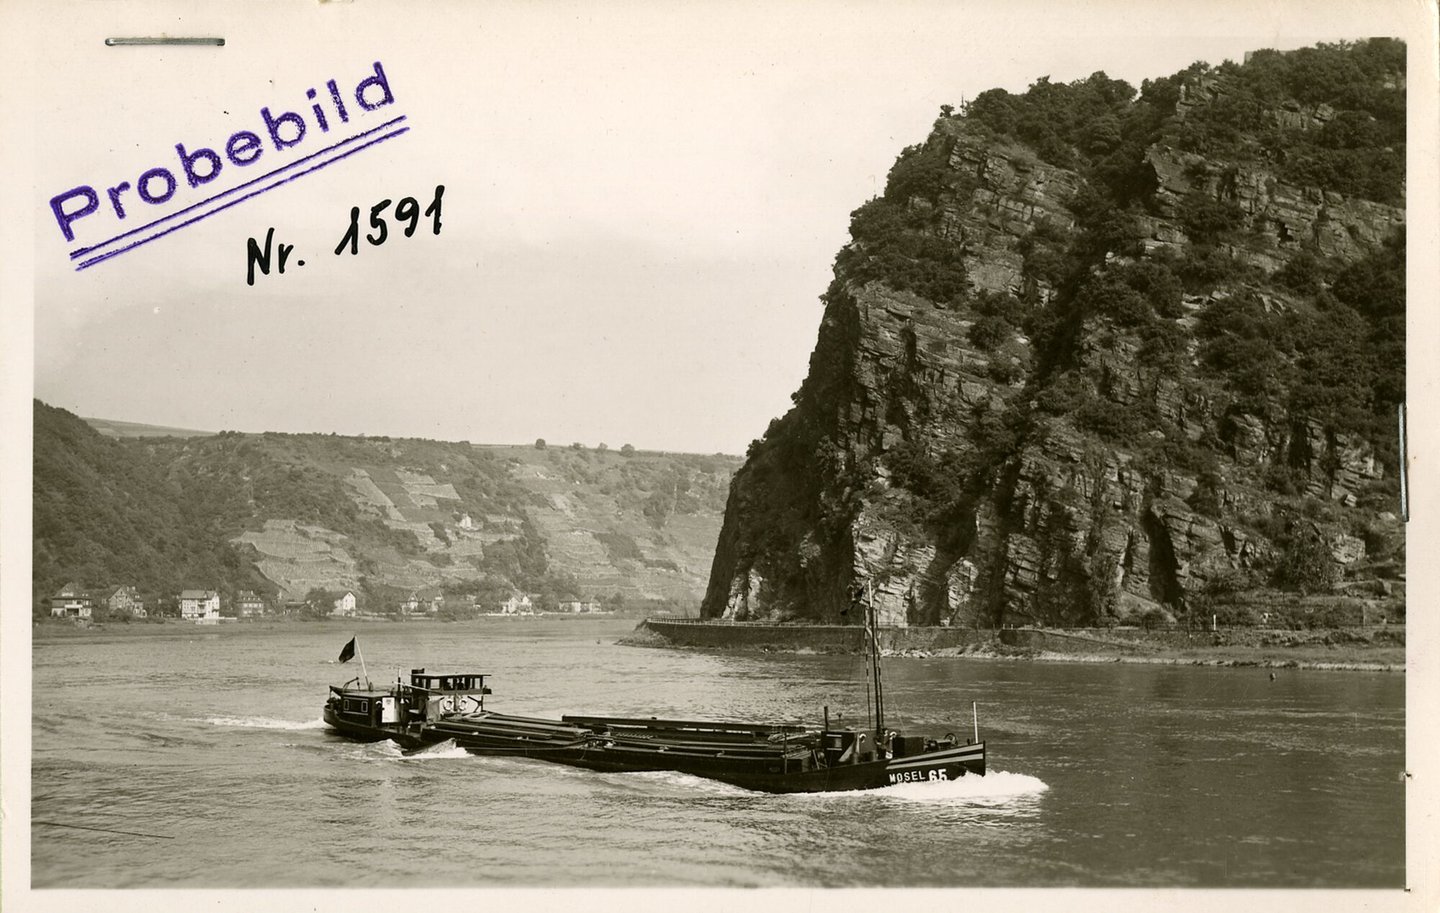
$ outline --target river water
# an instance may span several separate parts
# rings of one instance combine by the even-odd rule
[[[319,718],[327,687],[361,671],[334,661],[352,631],[328,624],[263,630],[164,629],[164,635],[78,637],[34,645],[31,863],[33,887],[966,886],[1398,887],[1404,885],[1404,677],[1393,674],[1243,669],[893,657],[884,668],[891,728],[967,733],[976,700],[991,774],[950,783],[905,784],[867,793],[773,797],[678,774],[599,774],[531,761],[471,757],[448,745],[407,757],[388,744],[357,745],[329,735]],[[361,653],[377,683],[413,666],[492,674],[492,710],[547,716],[572,713],[818,721],[822,706],[863,719],[862,663],[858,657],[701,653],[621,646],[632,621],[545,618],[359,626]]]

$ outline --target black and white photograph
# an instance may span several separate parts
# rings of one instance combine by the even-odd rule
[[[1436,644],[1426,533],[1440,504],[1429,490],[1437,234],[1437,47],[1434,3],[1237,4],[282,2],[62,2],[0,4],[8,133],[3,318],[3,890],[6,909],[408,909],[440,904],[659,909],[804,905],[1426,910],[1439,901],[1430,763]]]

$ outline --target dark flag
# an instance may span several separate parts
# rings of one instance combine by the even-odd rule
[[[346,663],[356,655],[356,640],[353,636],[352,639],[343,647],[338,660],[339,663]]]

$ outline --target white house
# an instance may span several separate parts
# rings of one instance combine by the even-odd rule
[[[334,601],[334,607],[330,614],[337,617],[352,617],[356,615],[356,598],[353,592],[347,590],[343,595]]]
[[[533,614],[534,611],[531,599],[528,595],[515,595],[500,605],[500,611],[504,614]]]
[[[181,614],[181,618],[198,622],[213,621],[219,621],[219,596],[217,592],[212,590],[183,590],[179,597]]]
[[[571,601],[560,602],[558,607],[561,612],[576,614],[587,613],[596,613],[600,611],[598,603],[593,602]]]

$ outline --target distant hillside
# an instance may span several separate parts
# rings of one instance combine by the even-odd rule
[[[207,535],[204,521],[188,508],[182,490],[162,463],[151,458],[149,451],[103,436],[74,415],[36,401],[34,408],[33,525],[34,546],[33,584],[38,600],[72,580],[86,586],[128,583],[147,593],[166,592],[205,581],[224,581],[232,588],[254,588],[264,582],[246,570],[238,552],[225,544],[223,538]]]
[[[35,402],[35,593],[38,600],[71,580],[86,586],[129,583],[152,595],[166,595],[185,587],[262,591],[273,599],[300,599],[313,589],[353,589],[370,607],[382,608],[411,590],[432,587],[500,599],[514,590],[559,599],[699,601],[712,559],[726,492],[739,458],[553,447],[509,447],[398,438],[223,432],[209,436],[108,438],[71,413]]]
[[[185,438],[207,436],[214,432],[153,425],[98,418],[84,418],[83,421],[104,435],[115,438],[160,437],[180,437]]]

